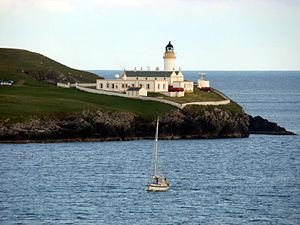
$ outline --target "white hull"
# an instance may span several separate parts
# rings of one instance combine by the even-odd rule
[[[158,191],[163,192],[168,190],[169,188],[169,186],[168,185],[156,184],[148,184],[147,189],[147,191]]]

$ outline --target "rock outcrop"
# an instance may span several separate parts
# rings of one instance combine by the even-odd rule
[[[281,135],[295,135],[295,133],[288,131],[284,128],[277,125],[276,123],[272,122],[269,121],[259,116],[257,116],[253,117],[249,115],[249,124],[250,122],[249,131],[252,134],[262,134]]]
[[[0,142],[41,142],[64,141],[81,141],[96,140],[100,141],[115,140],[153,139],[155,130],[155,119],[147,119],[128,112],[111,112],[96,110],[98,111],[85,111],[69,115],[62,118],[40,118],[12,124],[3,122],[0,125]],[[177,139],[200,138],[218,138],[241,137],[248,137],[249,133],[248,128],[249,124],[247,115],[243,113],[237,114],[217,108],[203,109],[195,111],[192,107],[188,107],[183,110],[174,110],[160,117],[160,128],[159,135],[161,139]]]
[[[54,117],[52,118],[38,118],[16,123],[0,122],[0,142],[17,142],[21,143],[32,142],[47,142],[70,141],[98,141],[121,140],[150,139],[154,138],[156,120],[144,118],[128,112],[91,111],[87,110],[82,112],[70,114],[61,118]],[[160,117],[159,135],[160,139],[173,139],[220,138],[247,137],[251,134],[268,134],[289,135],[295,134],[259,116],[253,117],[248,115],[243,112],[234,112],[221,109],[217,107],[198,107],[188,106],[181,110],[174,110]]]

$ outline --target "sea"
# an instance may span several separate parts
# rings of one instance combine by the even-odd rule
[[[255,225],[280,224],[300,224],[300,71],[184,71],[185,79],[197,81],[200,72],[204,72],[211,85],[241,105],[247,113],[254,116],[259,115],[297,134],[292,136],[252,135],[248,138],[234,139],[165,140],[159,141],[159,170],[169,178],[171,186],[168,192],[146,192],[146,185],[150,174],[153,140],[73,143],[29,144],[0,144],[0,224],[113,224],[212,224],[251,224]],[[111,71],[99,70],[94,72],[107,78],[112,78],[122,71]]]

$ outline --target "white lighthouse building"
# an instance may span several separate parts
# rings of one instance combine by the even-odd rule
[[[165,48],[165,52],[163,56],[164,62],[164,69],[165,70],[161,71],[157,68],[156,70],[124,70],[121,76],[117,76],[116,79],[111,80],[103,79],[97,79],[96,84],[96,89],[113,92],[130,93],[134,90],[141,89],[145,89],[147,93],[149,92],[153,92],[165,94],[169,96],[184,96],[184,92],[193,92],[194,85],[192,81],[187,81],[184,79],[184,75],[180,69],[176,71],[176,58],[173,45],[169,42]]]
[[[168,44],[165,48],[165,52],[163,57],[164,61],[164,70],[167,71],[171,71],[175,70],[176,66],[176,56],[174,52],[174,48],[172,44],[171,45],[171,41],[170,40]]]

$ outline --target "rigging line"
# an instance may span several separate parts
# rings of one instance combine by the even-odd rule
[[[157,119],[156,127],[155,142],[155,155],[154,170],[154,175],[157,175],[157,167],[158,151],[158,134],[159,120],[159,116]]]

